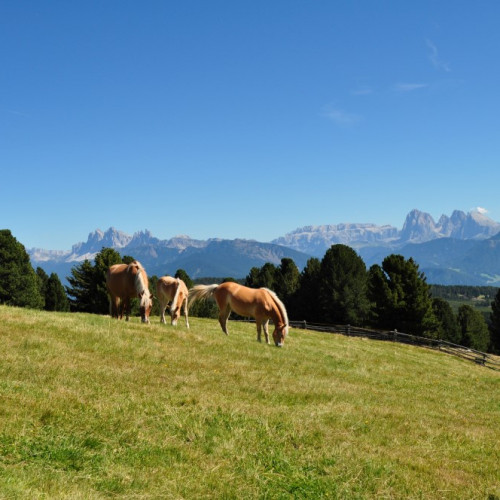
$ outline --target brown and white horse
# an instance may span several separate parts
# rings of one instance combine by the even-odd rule
[[[149,290],[148,285],[148,278],[145,270],[139,261],[134,261],[129,264],[119,264],[113,265],[108,269],[106,277],[106,283],[110,298],[110,313],[112,317],[121,319],[125,311],[127,322],[130,314],[130,299],[137,297],[140,299],[140,309],[141,321],[145,323],[149,323],[149,317],[152,307],[152,295]]]
[[[274,292],[266,288],[252,289],[233,282],[226,282],[221,284],[203,285],[197,285],[189,290],[189,305],[199,299],[214,298],[219,308],[219,321],[224,333],[228,335],[227,322],[231,310],[240,315],[255,318],[257,327],[257,340],[261,342],[261,330],[263,326],[267,344],[269,344],[268,322],[270,318],[274,324],[273,339],[277,347],[282,347],[289,328],[287,312],[284,305]]]
[[[156,290],[158,299],[160,303],[160,313],[161,315],[160,322],[165,324],[165,310],[171,301],[170,308],[171,324],[175,326],[176,325],[181,314],[181,308],[184,308],[186,327],[189,328],[188,313],[188,306],[187,302],[188,298],[188,290],[183,280],[169,276],[163,276],[158,280]]]

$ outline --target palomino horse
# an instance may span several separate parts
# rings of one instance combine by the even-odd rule
[[[170,307],[171,324],[175,326],[176,325],[181,314],[181,308],[184,307],[184,312],[186,324],[186,327],[189,328],[188,314],[188,307],[187,303],[188,297],[188,290],[183,280],[179,278],[175,278],[168,276],[163,276],[158,280],[156,289],[158,299],[160,303],[161,323],[165,323],[165,310],[168,306],[168,303],[171,302]]]
[[[112,317],[121,319],[125,310],[127,322],[130,314],[130,299],[137,297],[140,299],[140,309],[141,321],[145,323],[149,323],[149,317],[152,307],[152,295],[149,290],[148,285],[148,278],[145,270],[139,261],[134,261],[129,264],[119,264],[113,265],[107,270],[106,283],[110,298],[110,313]]]
[[[242,316],[249,316],[256,319],[257,331],[257,340],[261,342],[261,329],[263,325],[266,341],[269,345],[268,323],[271,318],[275,327],[273,334],[274,343],[278,347],[282,347],[288,331],[288,319],[285,307],[275,293],[266,288],[252,289],[233,282],[226,282],[221,284],[203,285],[195,285],[189,292],[189,305],[199,299],[214,298],[219,308],[219,321],[224,333],[228,334],[227,323],[231,310]]]

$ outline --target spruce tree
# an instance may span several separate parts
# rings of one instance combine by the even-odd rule
[[[29,256],[24,247],[12,234],[9,229],[0,230],[0,303],[14,306],[34,308],[42,308],[44,303],[42,295],[40,291],[40,281],[31,264]]]
[[[49,311],[60,311],[64,312],[69,311],[70,307],[69,305],[69,301],[64,288],[57,274],[53,272],[48,278],[45,295],[45,309]]]
[[[45,303],[47,292],[47,288],[49,277],[45,271],[45,270],[40,267],[37,267],[36,272],[37,278],[38,276],[38,281],[40,293],[42,295],[44,304],[43,307],[45,310]]]
[[[488,350],[490,342],[490,335],[488,330],[488,326],[482,314],[469,305],[460,305],[458,312],[458,320],[461,331],[461,339],[460,344],[473,349],[484,352]]]
[[[492,311],[490,315],[490,331],[491,351],[497,354],[500,354],[500,288],[491,304]]]
[[[275,280],[274,291],[284,303],[286,307],[290,307],[290,299],[296,291],[299,285],[300,273],[294,261],[290,258],[282,258],[280,266],[277,269],[275,275]]]
[[[374,264],[369,270],[369,297],[373,304],[372,313],[372,323],[377,327],[391,330],[396,329],[406,333],[431,337],[436,337],[437,322],[432,309],[432,301],[430,291],[430,287],[426,282],[425,275],[419,271],[418,266],[411,258],[407,260],[401,255],[391,254],[383,260],[382,267]]]
[[[321,309],[321,322],[347,324],[361,326],[368,317],[369,305],[367,297],[367,273],[365,263],[353,249],[345,245],[338,244],[331,247],[327,251],[321,262],[319,279],[319,298]]]
[[[442,340],[448,341],[457,344],[460,342],[461,337],[459,325],[456,317],[448,301],[441,298],[433,298],[432,303],[433,311],[437,321],[437,330],[436,337]]]
[[[319,322],[321,319],[321,310],[319,302],[319,280],[321,269],[321,261],[317,258],[313,257],[308,260],[306,265],[300,275],[298,288],[292,298],[290,310],[288,313],[291,319],[302,320],[313,322]]]

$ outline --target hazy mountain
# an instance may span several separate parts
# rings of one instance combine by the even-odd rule
[[[312,226],[305,226],[272,241],[272,243],[282,245],[309,254],[319,257],[322,257],[328,248],[334,244],[344,244],[356,248],[367,246],[375,246],[380,245],[387,246],[398,240],[399,234],[398,229],[390,225],[378,226],[374,224],[349,223],[347,224]]]
[[[89,234],[86,242],[77,243],[68,251],[36,249],[28,250],[34,267],[41,266],[47,273],[56,272],[63,281],[69,275],[72,267],[85,259],[91,260],[104,247],[114,248],[122,255],[129,255],[141,261],[151,275],[173,274],[179,269],[183,269],[193,278],[206,276],[244,278],[252,267],[262,267],[267,261],[279,266],[282,258],[292,258],[301,271],[310,256],[321,258],[332,244],[347,244],[357,251],[368,267],[375,263],[380,264],[385,257],[392,253],[400,253],[407,258],[412,257],[426,275],[429,283],[443,284],[500,285],[500,224],[478,211],[467,213],[456,210],[450,216],[442,215],[437,222],[428,214],[414,209],[408,214],[401,230],[389,225],[380,226],[368,223],[352,223],[303,227],[267,243],[244,239],[228,240],[215,239],[196,240],[182,234],[167,240],[160,240],[147,231],[140,231],[131,236],[111,227],[105,233],[99,229]]]
[[[179,269],[183,269],[193,278],[210,276],[223,277],[244,278],[252,267],[261,267],[268,262],[279,265],[282,258],[292,258],[300,270],[303,268],[310,256],[289,248],[271,243],[261,243],[256,241],[239,239],[231,240],[210,239],[205,241],[192,239],[183,235],[167,240],[160,240],[147,231],[142,231],[130,236],[111,227],[105,232],[98,230],[90,233],[86,242],[75,244],[70,251],[59,251],[36,249],[28,250],[33,267],[42,267],[47,273],[56,272],[62,280],[70,275],[71,268],[86,259],[90,260],[105,247],[115,248],[121,255],[130,255],[142,262],[149,275],[161,276],[167,274],[173,275]]]
[[[348,245],[357,250],[363,255],[368,255],[371,259],[385,253],[387,249],[394,251],[409,243],[422,243],[442,238],[471,239],[487,239],[500,232],[500,223],[495,222],[479,211],[474,211],[467,214],[457,210],[449,217],[443,214],[437,223],[430,214],[414,209],[407,215],[402,230],[389,225],[380,226],[373,224],[346,224],[315,226],[305,226],[272,241],[272,243],[280,244],[321,258],[331,245],[340,243]]]

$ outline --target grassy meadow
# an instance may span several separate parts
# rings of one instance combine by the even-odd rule
[[[95,315],[44,312],[0,306],[0,499],[87,499],[112,498],[145,499],[239,498],[426,499],[500,499],[500,373],[442,353],[411,346],[292,329],[283,349],[257,343],[254,324],[230,322],[230,336],[223,335],[216,320],[191,318],[191,330],[187,330],[181,317],[178,326],[160,325],[158,316],[147,326],[135,318],[126,323]]]

